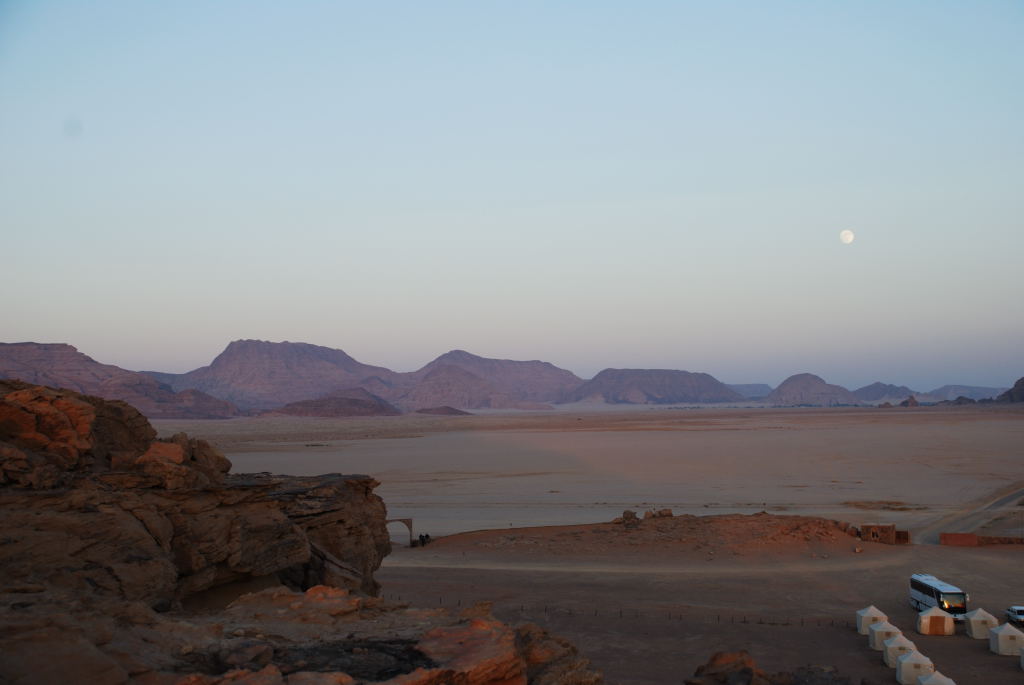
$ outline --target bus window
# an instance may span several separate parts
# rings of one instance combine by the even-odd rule
[[[940,599],[940,607],[947,612],[952,611],[962,611],[966,609],[966,598],[964,593],[942,593]]]

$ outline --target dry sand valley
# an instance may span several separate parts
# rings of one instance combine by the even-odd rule
[[[411,416],[340,420],[279,418],[153,422],[163,435],[181,430],[213,440],[233,460],[235,472],[268,471],[301,475],[329,472],[366,473],[377,478],[391,518],[413,518],[417,533],[430,533],[437,540],[425,548],[407,548],[408,532],[392,523],[395,551],[377,574],[386,596],[428,605],[463,606],[476,600],[492,600],[499,618],[533,620],[568,637],[615,683],[679,683],[717,649],[750,649],[765,670],[779,670],[807,663],[832,664],[851,677],[893,682],[892,673],[849,626],[855,610],[872,603],[884,610],[959,685],[1017,683],[1024,677],[1016,660],[989,654],[984,643],[963,637],[917,637],[906,597],[907,576],[914,571],[931,572],[965,587],[972,603],[999,615],[1007,604],[1024,602],[1024,546],[956,548],[928,544],[894,547],[868,543],[789,517],[798,515],[861,523],[890,522],[911,530],[916,543],[937,541],[937,533],[975,530],[1021,536],[1024,525],[1023,411],[1014,407],[945,407],[909,410],[841,409],[740,410],[639,408],[628,411],[570,411],[454,417]],[[644,521],[634,532],[607,522],[624,511],[671,508],[677,517]],[[696,520],[686,515],[745,515]]]

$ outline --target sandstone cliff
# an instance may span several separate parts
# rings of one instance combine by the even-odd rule
[[[300,587],[325,582],[374,594],[378,588],[371,575],[390,549],[384,504],[372,491],[377,482],[366,476],[331,475],[314,478],[227,475],[231,463],[207,443],[181,434],[160,442],[146,419],[128,405],[66,391],[6,381],[0,385],[0,520],[9,533],[0,549],[0,563],[6,578],[82,591],[90,588],[112,596],[143,601],[152,606],[173,606],[190,594],[230,581],[276,573]]]
[[[158,441],[148,421],[129,405],[62,390],[3,380],[0,389],[0,682],[16,685],[54,685],[66,683],[164,685],[298,685],[369,683],[408,685],[527,683],[586,685],[601,683],[573,646],[533,626],[510,627],[494,619],[483,606],[457,616],[442,610],[421,610],[379,600],[373,573],[390,549],[384,504],[373,492],[377,483],[369,477],[333,475],[303,478],[255,474],[227,475],[231,463],[204,441],[181,435]],[[188,613],[184,605],[223,603],[237,597],[224,612]],[[239,589],[267,588],[246,595]]]
[[[106,399],[126,401],[150,418],[224,418],[238,415],[237,408],[229,402],[192,389],[177,393],[170,387],[145,373],[130,371],[111,365],[99,363],[68,344],[0,343],[0,379],[16,379],[32,384],[62,387]]]

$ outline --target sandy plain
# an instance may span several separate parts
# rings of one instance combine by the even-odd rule
[[[1024,677],[1016,660],[989,654],[985,645],[961,635],[945,638],[916,636],[906,596],[907,575],[924,570],[964,585],[973,604],[998,614],[1010,603],[1024,602],[1024,547],[953,548],[934,545],[938,533],[976,530],[1013,536],[1024,533],[1024,410],[1012,407],[943,407],[912,409],[636,409],[618,412],[582,410],[459,417],[410,416],[367,419],[305,419],[283,418],[154,422],[162,435],[182,430],[217,443],[234,462],[234,470],[306,474],[333,472],[367,473],[377,478],[391,518],[413,518],[415,529],[441,539],[424,548],[408,548],[401,525],[391,524],[396,547],[378,574],[386,596],[419,604],[459,607],[478,600],[494,601],[497,615],[512,620],[533,620],[573,640],[614,683],[679,683],[715,650],[748,648],[766,670],[781,670],[806,663],[833,664],[854,681],[895,682],[891,672],[850,627],[856,609],[875,603],[960,685],[1020,683]],[[840,537],[777,538],[771,544],[726,533],[687,539],[667,531],[648,542],[605,523],[625,510],[663,509],[693,515],[758,514],[817,516],[854,523],[892,522],[913,532],[915,545],[893,548]],[[737,519],[737,531],[763,516]]]

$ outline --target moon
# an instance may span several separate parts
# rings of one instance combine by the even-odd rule
[[[840,241],[844,244],[849,244],[853,242],[855,238],[855,235],[853,231],[848,229],[844,229],[839,233],[839,237]]]

